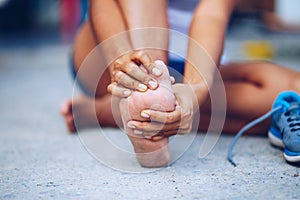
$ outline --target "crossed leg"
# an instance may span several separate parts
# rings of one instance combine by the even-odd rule
[[[289,90],[293,90],[300,93],[300,72],[268,62],[246,62],[242,63],[232,63],[225,66],[221,66],[220,72],[224,82],[227,102],[227,112],[223,132],[232,133],[237,133],[245,124],[270,110],[277,95],[282,91]],[[203,131],[207,130],[210,118],[210,104],[208,100],[204,105],[203,110],[201,107],[201,118],[199,128]],[[265,134],[269,127],[269,122],[268,120],[249,130],[252,133]],[[218,90],[221,88],[219,83],[214,83],[213,88],[211,89]]]

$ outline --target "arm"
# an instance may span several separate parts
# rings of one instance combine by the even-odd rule
[[[149,48],[153,47],[153,49],[144,50],[149,53],[154,60],[162,60],[167,63],[168,54],[167,52],[169,44],[169,35],[168,28],[169,28],[167,12],[167,1],[165,0],[119,0],[120,6],[127,23],[128,29],[133,31],[129,32],[129,36],[131,40],[134,49]]]
[[[97,0],[90,0],[90,19],[96,41],[102,45],[98,48],[105,57],[107,65],[108,64],[112,63],[109,68],[113,84],[109,86],[108,90],[114,94],[114,91],[119,91],[114,95],[123,96],[122,90],[114,89],[117,85],[116,82],[127,88],[136,89],[144,92],[148,87],[152,89],[156,89],[158,85],[156,80],[143,71],[139,66],[141,64],[145,67],[147,71],[157,76],[161,76],[161,70],[154,72],[153,69],[157,67],[152,64],[152,55],[150,52],[138,51],[133,51],[140,48],[156,39],[154,33],[153,37],[149,37],[149,33],[145,38],[145,32],[136,31],[132,31],[129,29],[148,26],[155,26],[155,19],[150,17],[143,17],[145,14],[158,12],[155,9],[162,0],[155,0],[156,6],[152,6],[151,1],[127,0],[129,1]],[[161,52],[155,57],[165,57]],[[162,25],[158,23],[157,27],[162,27]],[[144,38],[150,39],[146,43]]]
[[[208,93],[208,87],[212,86],[215,71],[220,59],[223,49],[224,38],[228,21],[235,4],[235,0],[201,0],[195,11],[191,25],[189,34],[190,38],[188,46],[187,62],[185,64],[185,70],[184,75],[186,84],[177,84],[173,85],[173,88],[178,104],[174,112],[162,112],[150,110],[143,110],[150,116],[151,122],[155,122],[164,123],[164,128],[161,130],[161,125],[156,127],[153,123],[141,122],[134,122],[137,129],[150,135],[159,131],[164,133],[165,137],[176,134],[185,134],[190,132],[192,128],[193,116],[194,112],[204,101]],[[198,76],[200,71],[202,76]]]
[[[209,87],[212,85],[215,69],[216,71],[216,66],[219,66],[220,58],[223,51],[224,39],[228,22],[236,2],[236,0],[201,0],[196,9],[192,20],[189,33],[190,38],[188,49],[187,60],[190,61],[185,63],[185,75],[186,81],[192,84],[198,99],[203,99],[203,91],[203,87]],[[202,76],[199,76],[199,71],[201,72]],[[206,85],[202,84],[206,82]],[[201,102],[199,102],[200,106]]]
[[[132,50],[132,45],[130,44],[129,37],[126,33],[127,28],[120,9],[116,1],[108,0],[90,0],[90,4],[89,9],[90,19],[95,38],[98,44],[113,36],[119,34],[119,37],[114,37],[111,41],[109,46],[104,45],[102,50],[107,58],[112,58],[123,54],[128,51]]]

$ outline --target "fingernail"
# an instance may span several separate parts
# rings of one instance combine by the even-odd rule
[[[141,117],[146,118],[150,118],[150,113],[146,111],[142,111],[141,113]]]
[[[130,124],[127,124],[128,127],[132,129],[135,129],[137,127],[135,125],[128,123]]]
[[[165,137],[161,136],[152,136],[151,139],[156,141],[161,140]]]
[[[152,80],[151,79],[148,83],[151,87],[151,88],[155,89],[158,85],[156,84],[158,83]]]
[[[148,139],[152,139],[152,136],[144,136],[144,138]]]
[[[141,135],[143,134],[143,132],[139,130],[134,130],[134,134]]]
[[[160,69],[156,67],[155,66],[152,70],[152,74],[154,74],[156,76],[160,76],[162,73],[161,69]]]
[[[146,91],[147,90],[147,86],[143,84],[139,84],[138,87],[141,91]]]
[[[126,90],[122,93],[126,96],[128,96],[132,93],[131,92],[130,90]]]

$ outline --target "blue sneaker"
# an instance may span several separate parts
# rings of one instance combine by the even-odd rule
[[[298,104],[298,111],[300,111],[299,107],[300,101],[300,97],[296,92],[290,91],[286,91],[281,93],[280,93],[277,98],[276,98],[272,107],[272,109],[274,109],[280,107],[282,108],[272,114],[271,125],[268,134],[269,139],[271,144],[272,144],[277,147],[285,148],[286,145],[284,144],[283,139],[284,131],[287,132],[291,130],[293,130],[291,126],[290,128],[289,126],[292,121],[288,120],[290,114],[297,115],[297,113],[299,118],[299,113],[291,112],[289,111],[290,109],[295,110]]]
[[[235,167],[236,165],[232,157],[232,151],[235,144],[241,135],[247,130],[271,116],[271,125],[268,134],[269,139],[271,144],[275,146],[284,148],[284,158],[289,162],[300,162],[300,96],[296,92],[292,91],[286,91],[279,94],[275,100],[271,111],[270,111],[264,115],[248,124],[239,131],[231,143],[228,152],[228,159]]]

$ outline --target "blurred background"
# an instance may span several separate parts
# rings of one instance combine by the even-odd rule
[[[231,199],[238,199],[247,197],[234,195],[261,195],[256,198],[277,199],[299,199],[299,170],[287,165],[282,157],[281,151],[273,148],[268,144],[267,138],[248,138],[242,141],[240,167],[232,168],[226,160],[226,150],[232,137],[222,135],[220,142],[211,157],[200,162],[196,159],[191,159],[198,149],[198,143],[171,167],[154,174],[137,176],[120,175],[114,171],[100,165],[87,153],[77,137],[68,134],[64,120],[61,116],[59,110],[61,104],[72,97],[73,85],[69,64],[73,40],[80,22],[84,20],[88,1],[84,0],[0,0],[0,199],[79,199],[117,199],[132,199],[132,195],[144,197],[139,199],[145,199],[147,194],[158,195],[151,199],[157,199],[164,196],[159,189],[170,192],[166,199],[182,198],[193,199],[202,191],[203,197],[225,199],[224,195],[229,194]],[[225,61],[258,60],[268,60],[300,71],[300,0],[240,0],[238,5],[232,16],[226,37],[224,55]],[[187,0],[173,0],[184,4]],[[203,136],[199,133],[198,139],[202,142]],[[144,184],[148,187],[139,187]],[[183,45],[177,44],[178,48]]]
[[[83,19],[87,8],[87,0],[0,0],[0,42],[1,46],[8,44],[17,44],[29,42],[31,43],[46,42],[70,42],[78,26]]]
[[[88,0],[0,0],[0,49],[19,46],[34,46],[38,44],[70,44],[79,25],[85,18],[88,5]],[[295,46],[294,42],[285,41],[287,45],[292,44],[292,48],[278,49],[281,45],[272,44],[273,37],[268,37],[276,35],[276,39],[290,37],[292,41],[300,31],[300,15],[297,9],[300,7],[300,1],[294,0],[254,0],[250,1],[244,0],[240,0],[232,16],[227,36],[228,41],[233,38],[237,41],[240,39],[247,42],[243,43],[239,52],[243,53],[243,55],[235,55],[234,52],[227,51],[228,57],[246,56],[246,58],[257,58],[270,59],[277,55],[294,56],[299,56],[299,47]],[[227,42],[226,48],[232,44]]]

